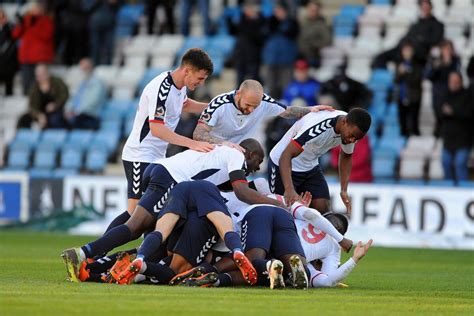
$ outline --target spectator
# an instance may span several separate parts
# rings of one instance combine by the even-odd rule
[[[320,50],[324,47],[331,45],[331,31],[325,19],[321,14],[321,5],[319,1],[312,0],[306,5],[305,16],[300,23],[300,33],[298,37],[298,47],[299,51],[304,58],[308,60],[311,65],[318,68],[321,62],[320,55]]]
[[[99,126],[99,116],[102,105],[106,102],[107,90],[104,84],[100,79],[93,75],[93,65],[91,59],[85,58],[80,61],[79,66],[84,75],[84,79],[79,86],[78,90],[72,98],[70,98],[66,104],[65,111],[65,115],[71,128],[76,129],[97,129]]]
[[[413,43],[415,52],[415,58],[424,66],[432,48],[435,46],[440,44],[444,36],[444,25],[435,18],[432,13],[433,7],[430,0],[419,0],[421,15],[418,21],[410,27],[408,33],[404,36],[396,47],[385,52],[377,56],[374,61],[373,65],[374,69],[380,67],[385,68],[388,61],[395,61],[399,58],[400,48],[404,42],[409,41]]]
[[[468,170],[467,165],[469,157],[470,149],[472,145],[474,132],[474,107],[472,93],[463,87],[462,75],[458,72],[450,72],[448,79],[448,90],[441,108],[441,137],[443,141],[442,163],[446,179],[460,181],[468,179]]]
[[[211,35],[211,24],[209,16],[209,0],[182,0],[181,15],[181,33],[186,36],[189,36],[190,32],[190,19],[193,7],[197,4],[199,4],[199,11],[201,12],[203,21],[204,31],[204,35]]]
[[[267,22],[267,39],[264,46],[262,54],[262,58],[265,65],[265,76],[264,80],[269,94],[278,99],[282,96],[283,89],[289,84],[292,79],[292,68],[297,56],[297,51],[296,38],[298,34],[298,25],[296,20],[289,15],[286,4],[283,2],[276,4],[273,11],[273,15]]]
[[[340,109],[347,112],[354,107],[358,107],[367,108],[370,103],[372,96],[372,94],[368,88],[363,84],[347,76],[346,71],[346,66],[342,65],[337,70],[334,77],[330,80],[322,84],[321,90],[321,94],[329,94],[334,98],[339,108]]]
[[[435,136],[439,138],[440,120],[441,115],[440,111],[442,103],[448,89],[448,77],[451,72],[460,70],[461,65],[460,58],[455,53],[453,44],[450,40],[446,40],[441,43],[440,47],[439,56],[430,58],[427,65],[426,74],[427,78],[432,82],[432,104],[436,119]]]
[[[474,54],[470,59],[468,64],[466,72],[469,79],[469,88],[471,91],[473,95],[473,99],[474,97]]]
[[[295,99],[302,99],[306,105],[310,106],[314,105],[318,103],[317,98],[319,94],[320,90],[320,83],[309,76],[309,65],[307,61],[302,59],[296,61],[294,68],[294,80],[286,88],[283,95],[283,98],[287,104],[291,104]]]
[[[18,67],[17,54],[16,44],[12,37],[12,27],[3,9],[0,8],[0,83],[5,83],[5,94],[8,96],[13,94],[13,79]]]
[[[34,2],[24,17],[19,17],[20,21],[13,30],[13,37],[16,39],[21,39],[18,51],[18,59],[20,64],[24,94],[27,94],[34,81],[36,65],[40,63],[49,63],[53,61],[54,57],[54,21],[45,11],[43,5]]]
[[[95,65],[106,64],[108,65],[112,63],[114,40],[114,33],[116,22],[116,15],[119,9],[120,4],[119,4],[118,0],[98,0],[93,8],[90,18],[89,26],[91,51],[91,57]]]
[[[422,88],[422,80],[423,66],[414,58],[414,46],[409,42],[405,42],[401,47],[401,51],[402,61],[398,63],[396,67],[395,84],[395,98],[398,104],[398,108],[401,131],[402,136],[419,135],[418,121],[421,102]]]
[[[237,38],[234,53],[235,62],[237,70],[237,87],[246,79],[260,80],[259,72],[260,72],[261,55],[264,39],[264,35],[262,31],[264,24],[264,20],[258,9],[257,5],[250,3],[245,3],[242,8],[243,14],[238,25],[235,26],[235,31]]]
[[[23,115],[18,122],[18,128],[31,128],[33,121],[36,121],[41,129],[50,128],[66,128],[66,123],[63,116],[64,105],[67,100],[69,95],[67,86],[65,84],[61,79],[50,75],[46,64],[38,64],[35,70],[36,81],[32,87],[29,94],[29,112]]]
[[[147,31],[149,35],[155,34],[155,24],[157,9],[160,4],[162,5],[166,16],[166,23],[160,23],[159,28],[158,34],[170,33],[173,34],[175,33],[174,23],[175,25],[174,16],[174,10],[175,0],[147,0],[145,9],[147,17]]]
[[[59,39],[59,47],[58,51],[62,58],[62,62],[68,65],[77,64],[80,59],[88,55],[89,47],[89,39],[87,30],[89,21],[90,9],[91,2],[72,0],[65,0],[58,2],[56,7],[57,23],[57,31]]]
[[[369,139],[369,135],[367,135],[358,141],[356,146],[354,147],[354,151],[352,157],[352,167],[349,179],[350,182],[372,182],[373,180],[372,170],[371,163],[371,149]],[[339,153],[341,149],[339,145],[331,150],[331,166],[336,169],[338,168]]]

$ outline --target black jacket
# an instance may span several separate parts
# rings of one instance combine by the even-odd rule
[[[451,151],[472,146],[474,131],[474,106],[471,93],[466,89],[461,89],[460,91],[447,93],[445,98],[443,104],[449,104],[453,110],[453,115],[447,115],[441,112],[441,136],[443,140],[445,148]]]
[[[16,43],[11,34],[12,29],[11,25],[7,23],[7,24],[0,28],[0,76],[13,76],[18,68],[18,64]]]

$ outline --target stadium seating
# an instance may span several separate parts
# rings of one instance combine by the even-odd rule
[[[89,150],[86,155],[86,159],[85,166],[86,170],[93,172],[100,172],[104,170],[107,163],[108,157],[108,151],[106,148],[93,146],[94,147]]]

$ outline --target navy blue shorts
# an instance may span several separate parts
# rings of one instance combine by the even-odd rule
[[[168,250],[172,252],[180,255],[185,258],[188,262],[194,266],[199,265],[204,259],[211,248],[220,239],[217,231],[213,224],[206,218],[198,217],[196,212],[190,212],[186,221],[181,219],[168,239],[173,241],[168,246]]]
[[[159,218],[167,213],[171,213],[179,215],[183,219],[187,219],[188,212],[196,212],[198,217],[205,217],[209,212],[219,211],[224,213],[230,217],[224,198],[220,194],[220,192],[215,185],[210,182],[203,180],[199,180],[195,181],[186,181],[175,185],[158,217]]]
[[[330,199],[329,189],[326,181],[319,165],[309,171],[305,172],[298,172],[292,171],[292,178],[295,191],[299,194],[303,193],[307,191],[311,193],[313,199]],[[279,167],[276,165],[269,159],[268,166],[268,178],[271,192],[283,195],[284,193],[284,187],[281,178]]]
[[[133,162],[122,160],[124,168],[127,181],[127,195],[128,199],[141,199],[142,195],[146,188],[145,178],[144,174],[147,167],[148,167],[149,163],[139,162]]]
[[[143,195],[137,204],[146,209],[151,214],[156,217],[164,205],[171,191],[176,184],[176,182],[163,165],[157,164],[150,164],[146,169],[144,173],[144,182],[147,184],[146,189]]]
[[[304,257],[304,251],[301,245],[292,216],[286,211],[278,207],[270,206],[259,206],[254,208],[248,213],[244,217],[241,224],[241,233],[242,243],[245,251],[255,248],[264,249],[268,254],[272,253],[277,258],[286,255],[293,254],[297,254]]]

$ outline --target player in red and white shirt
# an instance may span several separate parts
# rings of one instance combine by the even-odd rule
[[[372,239],[369,240],[367,244],[357,243],[352,257],[340,266],[341,247],[345,243],[337,243],[339,237],[335,234],[330,235],[325,232],[318,229],[318,219],[323,216],[316,210],[305,206],[296,201],[292,206],[290,211],[295,219],[296,229],[308,263],[308,268],[310,272],[309,283],[310,287],[333,287],[338,285],[342,280],[346,278],[355,267],[357,263],[368,251],[372,243]],[[330,222],[342,237],[346,233],[348,226],[348,221],[344,214],[328,213],[324,217]]]
[[[143,192],[142,184],[144,171],[151,162],[165,157],[166,149],[169,143],[186,147],[203,152],[210,151],[214,146],[206,142],[201,142],[176,134],[174,131],[179,121],[182,112],[200,113],[207,104],[194,101],[186,96],[187,89],[192,90],[203,84],[213,71],[213,64],[207,53],[200,49],[194,48],[187,51],[182,58],[180,66],[172,71],[163,72],[146,85],[140,99],[135,118],[132,131],[127,140],[123,149],[122,158],[128,185],[128,200],[127,211],[118,216],[109,226],[107,231],[127,221],[134,210]]]

